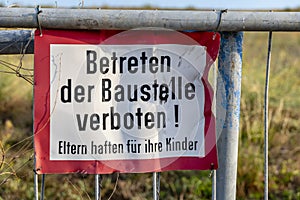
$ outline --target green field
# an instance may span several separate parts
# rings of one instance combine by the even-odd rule
[[[272,55],[270,80],[269,145],[269,199],[300,199],[300,113],[300,33],[274,33]],[[32,92],[33,86],[23,79],[13,74],[2,73],[8,68],[0,64],[0,183],[0,199],[33,199],[34,193],[33,174],[32,101]],[[268,35],[267,33],[248,32],[244,34],[243,57],[243,68],[241,110],[239,142],[239,151],[237,189],[237,199],[262,199],[264,183],[263,176],[263,104]],[[208,171],[178,171],[176,172],[163,172],[161,176],[161,199],[171,200],[180,199],[211,199],[211,180]],[[152,174],[113,174],[101,176],[103,180],[101,190],[103,199],[108,199],[118,182],[112,199],[152,199]],[[46,182],[45,199],[94,199],[94,175],[71,174],[69,175],[46,175]],[[0,60],[19,65],[20,55],[15,56],[0,56]],[[33,55],[25,55],[22,66],[33,70]]]

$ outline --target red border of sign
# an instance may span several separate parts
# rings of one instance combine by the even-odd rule
[[[155,159],[131,160],[95,161],[96,160],[84,161],[56,161],[50,160],[50,122],[51,118],[50,103],[50,44],[98,44],[110,37],[121,32],[114,30],[88,31],[45,30],[44,29],[42,37],[37,30],[35,36],[35,53],[34,60],[35,64],[34,89],[34,141],[36,161],[36,169],[38,174],[53,173],[59,174],[66,173],[106,174],[115,172],[128,173],[133,173],[156,172],[172,170],[206,170],[218,168],[215,127],[215,118],[211,110],[212,102],[212,90],[207,81],[208,70],[206,70],[202,79],[205,89],[205,108],[204,112],[205,118],[205,150],[206,154],[204,158],[191,157],[167,158]],[[149,35],[146,30],[142,35],[141,30],[137,30],[136,35],[131,35],[130,39],[114,41],[110,41],[110,44],[174,44],[174,40],[178,44],[186,44],[186,41],[181,41],[177,39],[178,35],[170,33],[166,35]],[[208,54],[207,59],[207,65],[209,66],[216,60],[219,49],[220,41],[220,37],[218,33],[210,32],[184,32],[184,34],[198,42],[201,46],[206,46]],[[117,169],[109,167],[115,165]],[[166,166],[161,168],[160,166]]]

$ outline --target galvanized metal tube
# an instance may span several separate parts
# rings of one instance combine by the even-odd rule
[[[217,98],[222,102],[216,102],[221,104],[226,112],[225,119],[222,131],[218,141],[219,167],[217,171],[217,192],[216,194],[217,200],[234,200],[236,197],[236,187],[237,169],[238,147],[239,123],[240,106],[241,86],[241,80],[242,76],[241,72],[242,66],[242,50],[243,32],[228,32],[221,34],[221,46],[220,48],[218,69],[219,71],[217,79]],[[220,114],[218,109],[216,115]]]
[[[36,166],[36,158],[34,154],[34,199],[37,200],[39,199],[38,193],[39,195],[38,188],[38,176]]]
[[[268,130],[269,124],[268,116],[269,112],[269,88],[269,84],[270,68],[271,60],[272,40],[272,32],[269,32],[268,47],[268,52],[266,68],[265,90],[264,103],[264,159],[264,181],[265,179],[264,188],[264,200],[268,200],[268,184],[269,186],[268,180],[269,176],[268,175],[268,142],[269,134]]]
[[[40,200],[44,200],[45,190],[45,176],[47,175],[43,174],[42,173],[41,187],[41,196]]]
[[[216,200],[216,170],[213,170],[212,179],[212,200]]]
[[[100,186],[101,176],[98,174],[96,174],[95,177],[95,200],[101,200],[101,193]]]
[[[153,175],[153,199],[155,200],[159,200],[160,188],[160,173],[158,172],[154,172]]]
[[[177,30],[223,31],[300,31],[300,12],[256,12],[234,11],[186,11],[178,10],[174,11],[168,10],[120,10],[98,9],[63,9],[41,8],[41,13],[37,14],[36,8],[0,8],[0,27],[13,28],[39,28],[38,20],[42,28],[51,29],[91,29],[95,30],[106,29],[121,29],[125,30],[144,27],[159,27]]]

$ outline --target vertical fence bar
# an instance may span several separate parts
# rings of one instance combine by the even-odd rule
[[[237,168],[238,146],[239,121],[241,88],[242,54],[243,32],[223,32],[221,35],[221,45],[220,49],[218,69],[219,71],[217,79],[217,99],[220,99],[220,103],[226,111],[223,128],[218,141],[219,169],[217,170],[216,183],[217,190],[216,194],[217,200],[232,200],[236,199],[236,186]],[[218,109],[217,114],[218,116]]]
[[[216,170],[213,170],[212,181],[212,200],[216,200]]]
[[[158,172],[154,172],[153,175],[153,199],[155,200],[159,200],[160,186],[160,173]]]
[[[36,170],[36,158],[34,154],[34,196],[35,200],[38,200],[39,199],[38,194],[38,174],[36,172],[37,168]]]
[[[40,200],[44,200],[45,188],[45,176],[47,175],[43,174],[42,173],[41,187],[41,196]]]
[[[216,170],[213,170],[212,179],[212,200],[216,200]],[[212,82],[213,86],[213,90],[216,91],[217,91],[217,78],[218,70],[215,64],[210,67],[213,67],[213,80]],[[213,104],[214,114],[216,115],[217,113],[216,114],[217,107],[216,103],[217,99],[216,92],[214,92],[214,99]],[[218,119],[217,120],[218,116],[216,116],[216,136],[218,138],[219,131],[220,129],[218,127],[219,120]]]
[[[101,180],[101,176],[98,174],[96,174],[95,177],[95,200],[101,200],[101,192],[99,183]]]
[[[264,164],[264,181],[265,179],[264,188],[264,200],[268,200],[268,136],[268,112],[269,114],[268,107],[269,103],[268,99],[269,93],[269,83],[270,69],[271,59],[272,39],[272,33],[270,30],[269,34],[268,45],[268,52],[266,68],[265,90],[264,102],[265,106],[264,104],[264,159],[265,157]]]

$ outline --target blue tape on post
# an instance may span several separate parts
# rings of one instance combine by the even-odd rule
[[[243,32],[228,32],[226,33],[221,33],[221,43],[218,63],[217,90],[217,108],[216,112],[217,126],[220,130],[220,135],[218,139],[219,168],[217,171],[216,189],[217,187],[216,196],[216,200],[235,200],[236,198],[237,161],[238,155],[238,144],[240,109],[241,86],[242,70],[242,52]]]
[[[224,124],[224,128],[228,127],[234,127],[239,128],[238,123],[240,112],[240,99],[241,93],[242,63],[242,52],[243,32],[238,32],[236,33],[222,33],[222,37],[220,50],[219,57],[219,67],[218,65],[219,74],[218,78],[221,78],[224,85],[225,93],[222,94],[221,100],[221,104],[226,111],[227,116]]]

